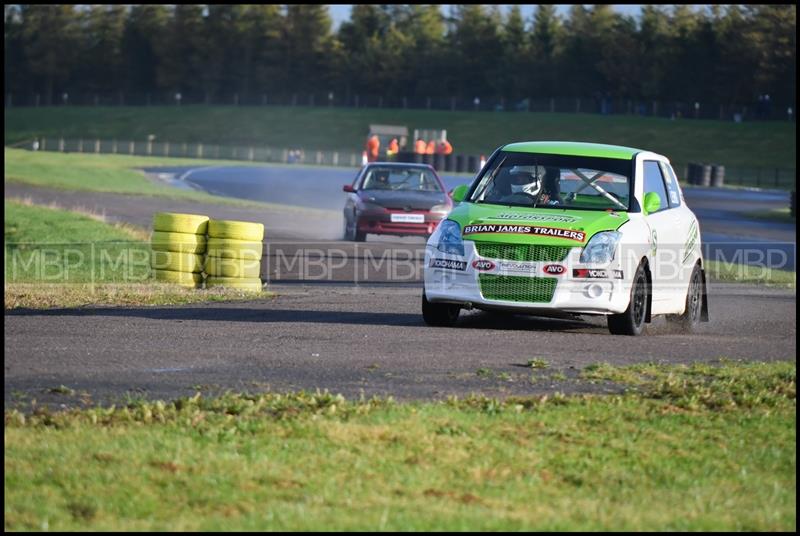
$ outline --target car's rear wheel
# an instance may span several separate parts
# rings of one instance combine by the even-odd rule
[[[703,304],[703,281],[700,266],[696,264],[693,269],[691,276],[686,298],[686,307],[684,313],[680,315],[668,315],[666,319],[688,333],[695,332],[700,322]]]
[[[649,302],[650,286],[648,282],[644,264],[640,264],[634,276],[629,305],[625,312],[608,316],[608,328],[611,333],[617,335],[625,335],[636,336],[641,335],[644,331],[644,326],[647,315],[647,310]]]
[[[445,327],[451,327],[457,322],[460,312],[461,307],[459,305],[442,303],[433,303],[428,301],[423,290],[422,301],[422,312],[424,321],[430,326]]]

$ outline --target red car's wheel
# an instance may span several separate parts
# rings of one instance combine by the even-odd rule
[[[364,242],[366,238],[366,233],[358,230],[358,221],[354,213],[352,219],[346,216],[345,215],[344,222],[344,239],[349,241]]]

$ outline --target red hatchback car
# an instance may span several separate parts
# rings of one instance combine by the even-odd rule
[[[352,185],[345,185],[343,189],[348,194],[344,210],[344,240],[364,241],[367,234],[379,234],[403,236],[429,236],[454,206],[440,178],[431,166],[423,164],[374,162],[366,165],[361,169]]]

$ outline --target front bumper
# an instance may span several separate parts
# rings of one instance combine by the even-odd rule
[[[593,267],[580,264],[579,260],[581,248],[573,248],[562,262],[533,262],[507,261],[482,257],[476,251],[474,242],[464,240],[465,257],[442,253],[429,244],[426,248],[424,274],[425,293],[428,300],[434,302],[456,303],[481,308],[533,313],[614,314],[624,312],[629,304],[632,275],[618,266]],[[515,299],[496,299],[495,294],[485,282],[481,285],[481,274],[492,276],[511,277],[518,282],[523,278],[535,278],[546,283],[548,290],[555,286],[551,298],[549,290],[536,301],[525,301],[518,296],[509,296]],[[592,277],[576,277],[576,270],[590,269]],[[585,276],[591,274],[578,271]]]

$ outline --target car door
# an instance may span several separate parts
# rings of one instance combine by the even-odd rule
[[[657,193],[660,199],[660,206],[646,215],[645,219],[650,229],[650,268],[652,279],[652,314],[677,313],[685,297],[684,281],[687,281],[682,264],[682,251],[685,245],[687,218],[682,217],[680,199],[676,185],[668,182],[660,161],[653,159],[643,161],[643,198],[649,193]]]

